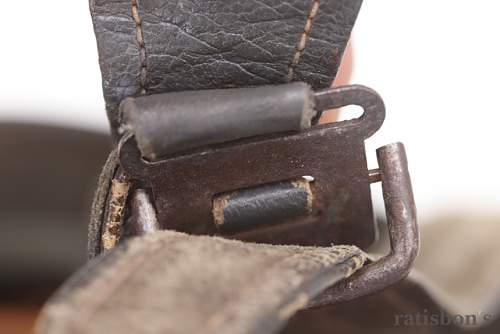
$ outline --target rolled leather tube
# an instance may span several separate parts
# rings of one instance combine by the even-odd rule
[[[313,93],[309,85],[299,82],[289,84],[251,88],[206,90],[194,92],[176,92],[125,99],[120,106],[124,130],[132,132],[135,136],[143,157],[152,160],[206,145],[217,144],[259,135],[289,131],[299,131],[311,126],[311,120],[315,115]]]
[[[220,194],[213,199],[213,211],[214,221],[217,227],[223,232],[236,232],[267,225],[272,225],[292,221],[297,218],[311,212],[312,208],[313,197],[310,186],[309,181],[303,178],[286,181],[239,190],[228,193]]]

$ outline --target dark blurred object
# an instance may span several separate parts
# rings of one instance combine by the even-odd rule
[[[70,274],[86,262],[86,242],[88,218],[92,196],[100,169],[106,158],[110,144],[108,135],[81,130],[29,124],[0,124],[0,220],[1,224],[0,243],[0,264],[2,273],[0,277],[0,299],[2,304],[25,302],[35,303],[42,302]]]

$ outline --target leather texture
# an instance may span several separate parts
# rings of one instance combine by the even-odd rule
[[[90,6],[97,42],[107,110],[112,128],[116,130],[119,124],[118,105],[125,97],[179,91],[253,86],[286,83],[292,81],[305,81],[315,89],[329,86],[336,74],[342,55],[362,2],[361,0],[332,0],[328,1],[310,0],[242,0],[236,1],[212,0],[90,0]]]
[[[254,88],[205,90],[194,93],[188,91],[159,94],[125,99],[121,104],[120,109],[123,119],[122,129],[133,134],[143,157],[151,160],[192,149],[254,136],[289,131],[299,131],[311,127],[311,119],[315,116],[313,92],[307,84],[298,82],[286,85],[264,86]]]
[[[171,231],[162,231],[156,233],[130,239],[109,253],[97,258],[70,279],[49,302],[42,312],[37,328],[38,333],[219,333],[249,333],[261,334],[277,332],[291,316],[325,288],[352,274],[364,264],[365,254],[354,246],[337,246],[324,248],[310,247],[262,245],[205,236],[193,236]]]
[[[260,227],[265,227],[286,222],[308,214],[312,211],[312,207],[313,197],[309,181],[303,178],[293,180],[262,185],[255,187],[238,190],[233,192],[220,194],[213,199],[213,210],[214,221],[218,228],[225,233],[237,232],[254,229]]]

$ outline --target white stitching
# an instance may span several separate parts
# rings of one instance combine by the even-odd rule
[[[288,82],[292,81],[294,76],[294,71],[299,63],[301,56],[305,50],[307,41],[310,35],[312,29],[312,25],[313,21],[319,10],[320,0],[313,0],[313,3],[309,12],[303,32],[295,49],[296,51],[288,68]]]
[[[136,39],[140,49],[140,64],[141,68],[140,73],[140,94],[142,95],[146,93],[147,66],[145,45],[143,32],[142,27],[142,21],[139,14],[138,5],[138,0],[131,0],[132,10],[132,16],[136,25]]]

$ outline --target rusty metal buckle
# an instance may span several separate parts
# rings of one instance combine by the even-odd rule
[[[379,95],[371,89],[356,85],[328,89],[315,93],[316,110],[323,110],[351,105],[360,105],[365,112],[357,119],[315,126],[302,132],[268,135],[217,145],[159,161],[151,162],[143,159],[133,136],[124,136],[119,146],[120,163],[123,169],[132,177],[151,190],[160,227],[195,234],[222,235],[227,237],[259,242],[323,246],[342,243],[353,244],[363,248],[372,244],[375,238],[375,231],[370,189],[370,183],[382,181],[382,185],[392,250],[388,256],[368,265],[349,279],[330,289],[318,299],[312,302],[311,307],[354,298],[379,290],[406,276],[419,248],[415,208],[404,148],[400,143],[385,146],[377,150],[379,169],[368,171],[364,141],[379,129],[385,117],[385,107]],[[313,176],[315,181],[310,183],[312,202],[310,213],[281,224],[228,233],[218,228],[214,222],[213,213],[213,198],[220,194],[298,178],[305,175]]]

